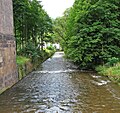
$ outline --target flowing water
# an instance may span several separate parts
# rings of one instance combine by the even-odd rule
[[[22,80],[10,89],[1,95],[0,96],[0,113],[120,113],[120,86],[117,85],[113,83],[106,78],[100,76],[93,72],[86,72],[77,70],[77,67],[63,58],[63,53],[57,52],[52,58],[43,63],[43,65],[38,68],[38,70],[33,72],[27,76]]]

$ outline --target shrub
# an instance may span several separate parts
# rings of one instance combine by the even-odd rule
[[[35,46],[32,42],[28,42],[24,48],[20,50],[19,49],[18,55],[26,56],[27,57],[31,58],[33,62],[39,58],[42,58],[42,51],[40,51],[40,49]]]
[[[49,46],[45,49],[51,50],[55,50],[55,46],[54,48],[52,45]]]
[[[119,58],[113,57],[108,59],[108,63],[105,64],[108,66],[113,66],[117,64],[119,62]]]

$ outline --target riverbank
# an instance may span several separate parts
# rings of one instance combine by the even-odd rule
[[[44,51],[42,56],[40,57],[42,58],[37,58],[37,59],[33,61],[32,59],[21,56],[17,56],[17,60],[18,72],[18,79],[20,80],[26,76],[28,74],[34,70],[36,70],[36,68],[46,60],[52,56],[55,52],[56,51],[51,50],[47,50],[45,51]]]
[[[107,66],[103,65],[105,66],[100,66],[96,67],[96,71],[101,75],[106,76],[112,81],[120,85],[120,63],[115,64],[117,65],[111,66]]]

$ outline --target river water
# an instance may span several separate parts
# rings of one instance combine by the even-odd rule
[[[93,72],[86,72],[77,70],[77,67],[70,62],[64,59],[63,57],[63,53],[61,52],[56,52],[54,56],[50,59],[49,59],[40,66],[37,71],[34,71],[31,73],[18,83],[1,95],[0,96],[0,113],[120,113],[120,86],[117,85],[108,80],[106,77],[102,77]]]

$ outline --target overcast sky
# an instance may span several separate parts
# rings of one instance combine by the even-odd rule
[[[43,9],[45,9],[49,15],[51,17],[55,19],[57,17],[58,17],[62,16],[63,12],[68,8],[72,6],[74,2],[74,0],[40,0],[42,1]]]

